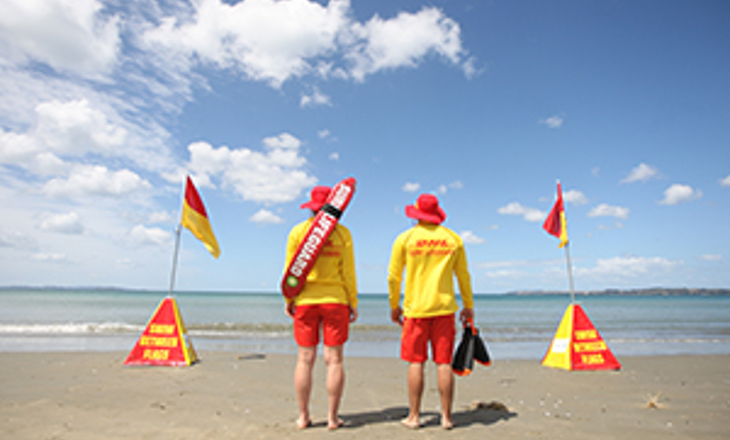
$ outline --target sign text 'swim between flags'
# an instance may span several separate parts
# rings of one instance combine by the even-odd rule
[[[188,175],[186,186],[181,218],[181,225],[191,231],[195,237],[202,241],[205,246],[214,257],[218,258],[220,254],[220,249],[218,243],[214,234],[205,208],[201,198],[190,177]]]
[[[543,229],[560,240],[559,248],[563,248],[568,242],[567,222],[565,214],[564,207],[561,185],[559,181],[557,184],[557,199],[552,209],[548,215],[543,225]]]

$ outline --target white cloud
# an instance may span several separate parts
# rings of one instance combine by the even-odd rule
[[[563,197],[565,201],[573,204],[574,205],[582,205],[587,203],[588,201],[587,197],[580,191],[576,190],[570,190],[563,193]]]
[[[285,222],[282,218],[270,211],[265,209],[261,209],[249,218],[250,221],[254,223],[265,224],[279,224]]]
[[[263,140],[263,144],[268,148],[273,149],[289,149],[296,150],[301,147],[302,143],[299,139],[292,135],[288,133],[283,133],[278,136],[267,137]]]
[[[471,231],[467,230],[466,231],[462,231],[460,235],[462,239],[465,243],[470,244],[477,245],[486,243],[485,239],[478,236]]]
[[[38,261],[49,262],[60,262],[67,261],[67,257],[65,254],[57,253],[38,253],[33,255],[33,259]]]
[[[729,175],[723,179],[720,180],[720,182],[721,186],[726,187],[730,187],[730,175]]]
[[[445,16],[439,9],[425,7],[416,13],[401,12],[393,19],[385,20],[376,15],[365,24],[354,23],[351,30],[356,40],[346,56],[354,63],[349,73],[357,80],[363,80],[365,76],[384,70],[405,67],[415,67],[423,58],[432,53],[437,54],[455,64],[459,64],[465,52],[461,45],[459,24]],[[469,61],[466,65],[469,72],[473,72],[473,61]]]
[[[562,116],[558,115],[555,115],[548,118],[538,121],[542,124],[546,125],[548,127],[553,129],[562,127],[564,120]]]
[[[43,63],[60,72],[68,72],[88,77],[102,77],[110,72],[117,60],[120,46],[119,23],[118,17],[105,15],[103,2],[95,0],[3,0],[0,4],[0,58],[19,64],[24,64],[34,61]]]
[[[421,186],[419,183],[411,182],[407,182],[403,185],[402,190],[405,192],[416,192],[420,190]]]
[[[331,134],[330,130],[326,129],[325,129],[317,131],[317,134],[320,139],[325,139],[331,136]]]
[[[34,237],[22,232],[14,232],[8,233],[0,230],[0,248],[11,248],[17,250],[34,250],[38,249],[38,244]]]
[[[102,166],[75,165],[67,179],[57,178],[48,181],[40,191],[48,197],[57,198],[75,198],[82,199],[90,196],[117,197],[125,197],[151,188],[151,184],[135,173],[126,169],[114,172]]]
[[[37,117],[36,125],[26,133],[6,132],[0,129],[0,163],[17,165],[40,175],[60,173],[69,165],[58,156],[70,158],[82,157],[89,153],[93,153],[107,156],[124,154],[123,147],[128,140],[127,131],[117,124],[111,123],[109,117],[98,109],[92,107],[86,99],[64,102],[52,100],[37,105],[35,110]]]
[[[576,275],[580,276],[619,277],[637,277],[658,272],[668,272],[685,263],[681,260],[671,260],[659,257],[615,257],[607,259],[598,259],[594,267],[585,269],[576,269]]]
[[[336,49],[337,36],[348,23],[349,1],[333,0],[326,7],[312,1],[302,0],[278,1],[271,0],[243,1],[232,5],[216,0],[202,0],[195,4],[194,16],[185,19],[181,17],[168,17],[156,28],[148,31],[141,37],[149,46],[163,52],[171,52],[184,56],[191,65],[196,60],[222,68],[239,71],[252,80],[268,82],[272,86],[278,88],[288,79],[301,76],[313,70],[309,61],[325,55]]]
[[[679,184],[672,184],[664,193],[664,199],[658,203],[668,205],[675,205],[679,203],[691,201],[702,197],[702,191],[694,189],[691,186]]]
[[[0,130],[0,164],[14,165],[38,176],[62,175],[68,173],[75,163],[81,162],[87,164],[98,162],[111,158],[120,159],[143,169],[157,171],[171,168],[172,160],[164,143],[167,134],[152,122],[145,127],[133,124],[123,119],[109,102],[93,102],[85,98],[67,100],[48,99],[37,104],[23,125],[28,127],[25,132]],[[4,114],[13,110],[9,109],[0,109],[0,117]]]
[[[705,254],[700,257],[700,258],[705,261],[722,261],[724,257],[720,254]]]
[[[632,170],[627,177],[621,180],[620,183],[630,183],[642,181],[647,181],[653,178],[657,178],[659,176],[659,172],[657,168],[653,166],[641,163]]]
[[[617,206],[613,206],[606,204],[600,204],[592,209],[588,214],[589,217],[613,217],[626,220],[631,209],[624,207]]]
[[[278,136],[266,138],[263,143],[267,148],[265,152],[255,151],[245,148],[235,150],[225,147],[215,148],[205,142],[198,142],[189,145],[190,157],[190,169],[195,173],[197,182],[204,186],[210,185],[210,176],[220,174],[224,187],[230,187],[245,200],[268,204],[289,202],[297,198],[303,189],[313,186],[317,181],[316,177],[309,175],[305,169],[307,160],[298,154],[301,141],[287,133]]]
[[[538,209],[534,208],[526,207],[517,202],[512,202],[505,206],[501,207],[497,210],[498,213],[504,215],[514,215],[523,216],[524,219],[531,222],[539,222],[544,220],[546,213]]]
[[[167,223],[172,221],[172,217],[170,213],[166,211],[157,211],[159,212],[154,212],[149,215],[147,219],[148,223]]]
[[[313,87],[311,95],[302,94],[300,102],[300,107],[305,108],[305,107],[328,106],[332,106],[331,98],[320,91],[317,87]]]
[[[329,160],[338,161],[340,157],[338,152],[332,152],[328,157]]]
[[[75,212],[47,215],[40,223],[39,228],[44,231],[75,235],[76,234],[80,234],[84,232],[84,228],[79,215]]]
[[[130,232],[130,236],[136,243],[144,245],[150,245],[165,246],[171,243],[172,239],[172,233],[168,231],[158,228],[149,228],[142,225],[136,225]]]

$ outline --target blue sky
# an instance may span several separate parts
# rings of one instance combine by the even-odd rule
[[[390,245],[397,234],[412,224],[402,210],[421,193],[436,193],[448,215],[446,223],[464,238],[476,293],[568,289],[564,253],[540,227],[553,202],[558,178],[564,189],[576,289],[664,287],[730,287],[730,86],[730,4],[724,1],[602,1],[310,0],[182,1],[5,0],[0,11],[0,285],[63,286],[108,286],[164,290],[168,287],[183,176],[190,172],[202,195],[223,254],[216,261],[188,231],[183,231],[176,289],[277,292],[282,269],[286,234],[308,214],[299,209],[314,184],[331,185],[350,175],[358,180],[358,191],[343,220],[354,234],[359,287],[362,292],[385,293]]]

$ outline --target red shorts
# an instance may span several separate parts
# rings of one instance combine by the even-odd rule
[[[344,344],[348,340],[348,335],[350,314],[349,307],[343,304],[318,304],[316,305],[305,305],[296,307],[293,326],[294,330],[294,337],[297,344],[303,347],[313,347],[319,344],[320,326],[322,327],[325,346],[334,347]]]
[[[401,358],[407,362],[424,363],[428,358],[428,343],[430,342],[433,360],[437,364],[451,364],[455,335],[455,314],[426,318],[405,318],[401,338]]]

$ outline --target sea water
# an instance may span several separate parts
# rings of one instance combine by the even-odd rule
[[[101,289],[7,289],[0,289],[0,351],[127,351],[131,350],[157,306],[167,293]],[[576,298],[616,357],[679,354],[730,354],[730,296],[656,296],[590,295]],[[297,353],[292,337],[291,321],[284,313],[284,303],[280,294],[272,293],[179,292],[175,294],[190,340],[197,351],[216,350],[244,353]],[[543,357],[570,300],[567,295],[494,295],[475,295],[476,324],[494,359],[539,359]],[[398,357],[400,328],[391,322],[387,294],[360,294],[359,320],[352,326],[346,350],[347,356]]]

